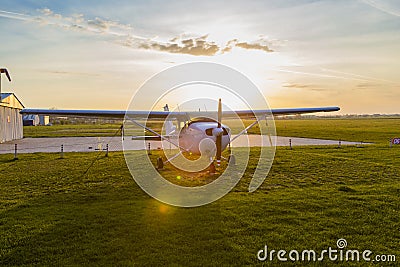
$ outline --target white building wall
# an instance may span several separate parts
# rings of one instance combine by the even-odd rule
[[[0,142],[4,142],[23,138],[23,130],[22,117],[19,109],[4,107],[0,106]]]
[[[19,100],[12,94],[7,97],[3,99],[0,105],[0,143],[17,139],[23,138],[23,125],[22,116],[20,113],[21,108],[23,107]]]

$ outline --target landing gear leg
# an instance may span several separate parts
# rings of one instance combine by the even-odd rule
[[[211,162],[210,166],[209,167],[209,173],[210,175],[214,175],[216,172],[216,168],[214,164],[214,162]]]
[[[157,160],[157,169],[160,170],[164,168],[164,163],[161,157],[158,157]]]

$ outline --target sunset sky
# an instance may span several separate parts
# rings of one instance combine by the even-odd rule
[[[125,109],[133,93],[150,77],[163,69],[185,62],[204,61],[225,64],[245,74],[257,85],[273,108],[293,107],[338,106],[342,108],[341,114],[356,113],[400,113],[399,97],[400,87],[400,2],[395,0],[342,0],[320,1],[303,0],[271,1],[74,1],[2,1],[0,9],[0,67],[7,67],[13,80],[10,84],[2,77],[3,92],[15,92],[25,106],[33,108]]]

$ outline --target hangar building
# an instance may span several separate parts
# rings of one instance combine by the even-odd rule
[[[17,139],[23,138],[23,123],[22,116],[20,112],[24,107],[20,100],[12,93],[1,93],[0,96],[0,143]]]
[[[30,114],[28,115],[23,115],[23,126],[36,126],[40,124],[40,120],[38,115]]]
[[[50,125],[49,116],[44,115],[40,115],[31,114],[27,115],[23,115],[23,126],[39,126],[37,125],[45,126]]]

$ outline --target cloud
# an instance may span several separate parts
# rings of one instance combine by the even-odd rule
[[[208,35],[192,36],[183,35],[175,37],[169,38],[169,41],[161,41],[133,34],[133,27],[128,24],[123,24],[119,22],[96,17],[93,19],[88,19],[82,14],[74,14],[70,16],[65,16],[58,14],[47,8],[37,10],[39,15],[28,15],[0,10],[0,17],[23,20],[29,22],[37,23],[41,25],[45,25],[57,27],[68,30],[111,36],[112,38],[108,40],[126,47],[137,49],[143,49],[178,54],[186,54],[196,56],[212,56],[229,52],[235,47],[248,50],[259,50],[269,53],[273,51],[264,37],[253,42],[241,41],[235,38],[227,42],[225,46],[218,44],[212,40],[208,40]]]
[[[324,91],[324,89],[318,86],[312,84],[308,84],[290,83],[285,83],[281,86],[287,88],[300,89],[304,90],[319,91]]]
[[[35,19],[39,19],[44,23],[51,25],[59,26],[68,29],[78,30],[91,32],[96,33],[105,33],[113,35],[126,35],[130,31],[134,29],[129,25],[122,24],[118,22],[104,19],[97,17],[93,19],[86,19],[83,14],[74,14],[71,16],[63,16],[60,14],[55,13],[51,10],[47,8],[37,10],[43,15],[41,16],[36,16]]]
[[[99,76],[101,75],[93,73],[79,72],[71,71],[51,70],[46,70],[38,69],[35,71],[42,73],[46,73],[59,75],[63,75],[80,76]]]
[[[396,82],[384,79],[377,78],[369,76],[352,73],[334,70],[330,69],[322,68],[321,70],[325,72],[326,72],[342,75],[345,77],[352,78],[356,80],[365,81],[378,82],[391,83],[396,84]]]
[[[272,48],[271,50],[267,45],[264,45],[256,43],[239,42],[235,44],[236,47],[245,48],[243,49],[248,49],[261,50],[267,52],[273,52]]]
[[[399,3],[398,2],[397,0],[375,1],[377,0],[360,0],[364,3],[370,6],[387,14],[392,15],[398,17],[400,17],[400,11],[398,6],[395,6]]]
[[[45,8],[37,10],[42,13],[44,15],[48,16],[52,16],[54,14],[52,10],[51,12],[51,10],[47,8]]]
[[[231,51],[233,47],[238,47],[244,49],[256,50],[260,50],[268,53],[271,52],[275,52],[269,46],[264,38],[262,38],[258,40],[253,42],[241,42],[237,39],[233,39],[227,42],[226,46],[220,51],[223,53],[229,52]]]
[[[369,81],[369,79],[359,77],[359,75],[349,75],[342,72],[333,71],[329,71],[326,69],[321,69],[317,70],[314,72],[303,71],[299,70],[281,69],[271,69],[278,72],[280,72],[294,74],[298,74],[304,76],[304,75],[317,77],[326,78],[340,79],[347,80],[361,81],[362,82]],[[335,74],[328,74],[325,72],[332,72]]]
[[[364,83],[359,83],[357,84],[355,89],[366,90],[375,90],[376,88],[380,88],[385,85],[377,83],[371,82],[366,82]]]
[[[33,19],[29,16],[24,14],[12,12],[1,10],[0,11],[0,17],[8,18],[12,19],[21,20],[25,21]]]
[[[308,84],[303,84],[291,83],[285,83],[281,86],[288,88],[309,88],[312,86]]]
[[[151,49],[165,52],[183,54],[188,54],[196,56],[212,56],[220,52],[220,47],[216,43],[211,41],[207,41],[207,35],[195,38],[190,38],[181,40],[177,37],[173,38],[170,42],[163,43],[152,41],[145,43],[140,43],[138,47],[146,49]]]
[[[95,18],[94,20],[88,20],[87,23],[90,26],[99,29],[101,31],[108,31],[110,28],[110,26],[108,22],[99,18]]]
[[[238,47],[242,49],[248,49],[259,50],[270,53],[274,51],[268,47],[268,45],[261,43],[266,41],[265,40],[261,40],[254,42],[240,42],[236,39],[233,39],[227,42],[225,46],[221,46],[216,43],[212,41],[207,40],[208,35],[202,36],[189,38],[175,37],[169,40],[171,41],[165,43],[153,41],[145,42],[147,43],[139,42],[139,48],[149,49],[172,53],[187,54],[198,56],[213,56],[213,55],[226,53],[231,51],[233,47]],[[131,38],[127,46],[136,46]]]

